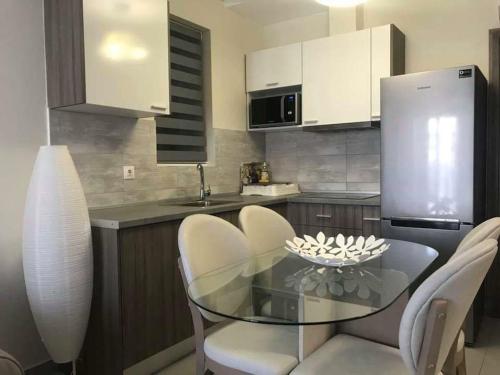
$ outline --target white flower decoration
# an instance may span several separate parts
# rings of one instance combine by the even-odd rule
[[[356,239],[352,236],[346,237],[340,234],[335,237],[326,237],[323,232],[319,232],[316,238],[305,234],[303,238],[296,237],[291,241],[286,241],[286,249],[304,258],[316,263],[340,267],[347,265],[352,265],[373,259],[379,256],[384,252],[389,249],[390,244],[384,243],[385,239],[376,239],[373,235],[367,238],[360,236]]]

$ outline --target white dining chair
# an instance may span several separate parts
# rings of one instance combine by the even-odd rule
[[[282,216],[269,208],[253,205],[242,208],[239,215],[239,224],[241,229],[249,241],[251,248],[257,256],[285,245],[286,240],[292,240],[297,235],[290,223]]]
[[[237,321],[228,323],[212,333],[205,335],[204,317],[210,319],[211,315],[199,308],[189,299],[195,334],[197,365],[197,375],[204,374],[207,369],[217,374],[264,374],[275,375],[288,374],[298,363],[298,330],[294,327],[252,323]],[[226,266],[241,264],[253,257],[248,241],[245,236],[238,228],[222,219],[214,216],[199,214],[184,218],[179,230],[178,240],[181,258],[179,264],[186,290],[191,282],[201,276]],[[249,293],[245,293],[231,297],[231,308],[237,309]]]
[[[19,362],[12,356],[6,352],[0,349],[0,374],[5,375],[23,375],[24,372]]]
[[[482,223],[471,230],[462,240],[459,244],[455,252],[450,259],[451,260],[468,250],[474,248],[475,245],[487,239],[493,239],[498,240],[500,233],[500,217],[494,217]],[[467,373],[466,368],[465,345],[465,334],[462,328],[457,339],[455,363],[458,375],[464,375]]]
[[[296,235],[295,231],[289,222],[282,216],[276,212],[266,207],[253,205],[242,208],[239,214],[239,226],[249,241],[251,249],[257,257],[262,256],[276,249],[281,248],[286,244],[286,240],[292,240]],[[272,316],[272,299],[262,300],[259,310],[260,314],[266,316]],[[272,262],[268,261],[262,263],[268,266],[271,266],[287,254],[282,252],[277,252],[281,256],[273,258]],[[267,277],[269,283],[272,276],[264,273],[257,277]]]
[[[399,349],[371,341],[344,334],[336,335],[313,353],[293,371],[291,375],[320,374],[358,375],[373,374],[396,375],[412,374],[423,375],[450,374],[456,371],[453,361],[454,345],[458,332],[475,296],[489,269],[497,252],[497,240],[489,239],[478,244],[441,267],[422,283],[412,296],[405,310],[401,321],[399,333]]]
[[[452,259],[457,256],[471,248],[477,244],[487,239],[493,239],[497,240],[500,236],[500,217],[494,217],[480,224],[471,230],[462,240],[459,244],[455,252],[450,259]]]

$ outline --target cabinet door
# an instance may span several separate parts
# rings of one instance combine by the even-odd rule
[[[301,43],[297,43],[290,45],[274,48],[249,53],[246,57],[246,84],[247,92],[290,86],[298,85],[302,84],[302,50]]]
[[[164,0],[125,0],[118,2],[95,0],[83,0],[86,102],[90,104],[153,114],[169,114],[169,81],[168,2]]]
[[[366,236],[374,235],[376,237],[380,237],[381,233],[380,206],[363,206],[363,235]]]
[[[391,24],[378,27],[372,28],[371,42],[372,56],[372,102],[371,113],[373,118],[380,118],[380,82],[381,78],[390,77],[391,73]]]
[[[239,211],[235,210],[236,211],[229,211],[218,213],[212,214],[227,221],[236,226],[238,226],[238,223]]]
[[[121,290],[123,345],[123,367],[127,368],[192,336],[194,332],[186,295],[178,267],[178,258],[177,237],[180,220],[150,225],[125,229],[120,232],[119,240],[120,252]]]
[[[303,115],[304,125],[313,125],[340,124],[370,121],[371,117],[371,69],[370,46],[370,29],[309,41],[303,43]]]

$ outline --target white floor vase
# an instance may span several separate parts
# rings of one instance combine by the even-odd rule
[[[77,358],[83,343],[88,323],[92,293],[93,266],[90,225],[86,201],[76,169],[66,146],[45,146],[40,148],[28,191],[24,219],[23,248],[23,263],[27,292],[31,308],[38,330],[51,357],[57,363],[71,362]]]

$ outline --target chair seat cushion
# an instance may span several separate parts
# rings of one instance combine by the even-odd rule
[[[288,374],[298,363],[298,327],[238,322],[234,322],[209,335],[205,340],[204,347],[205,353],[210,359],[228,367],[252,374],[264,374],[269,375]]]
[[[294,375],[317,375],[321,374],[340,375],[362,375],[373,374],[396,375],[410,375],[411,373],[406,367],[401,357],[398,349],[388,346],[352,336],[339,334],[328,341],[303,361],[291,374]]]

